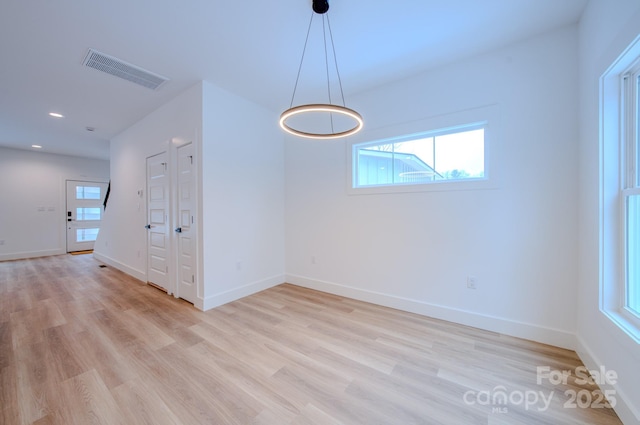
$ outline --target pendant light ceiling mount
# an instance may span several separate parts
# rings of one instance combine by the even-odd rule
[[[326,13],[329,9],[329,4],[327,0],[313,0],[312,3],[312,8],[314,12],[318,14],[322,14]]]
[[[362,129],[363,123],[361,115],[356,111],[345,106],[343,90],[337,63],[330,23],[327,13],[329,9],[328,0],[312,0],[312,13],[295,84],[291,101],[290,107],[281,114],[279,122],[282,129],[296,136],[318,139],[333,139],[348,136],[356,133]],[[327,79],[327,89],[329,97],[329,103],[316,103],[293,106],[296,92],[313,20],[315,14],[322,16],[323,36],[325,55],[325,63]],[[328,121],[327,126],[331,131],[321,131],[302,129],[295,125],[292,125],[290,119],[304,116],[308,117],[318,114],[328,115]],[[342,105],[332,104],[331,99],[331,91],[329,78],[328,47],[332,53],[342,101]],[[351,120],[353,125],[345,129],[335,129],[334,122],[334,116],[342,121]],[[326,42],[328,33],[330,45]]]

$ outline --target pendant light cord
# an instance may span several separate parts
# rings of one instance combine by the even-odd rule
[[[339,85],[342,101],[343,106],[347,107],[346,106],[340,74],[338,69],[337,58],[336,54],[335,49],[330,22],[328,14],[327,16],[327,24],[329,31],[330,38],[335,67]]]
[[[329,104],[332,104],[330,83],[329,70],[328,59],[327,44],[325,24],[325,15],[323,15],[322,27],[323,31],[323,41],[325,57],[325,68],[327,84],[327,88]],[[330,125],[332,133],[336,131],[334,129],[333,114],[329,114],[330,121]],[[334,58],[335,61],[335,55]],[[333,41],[332,44],[333,46]]]
[[[290,108],[292,108],[298,84],[304,58],[306,50],[312,23],[315,12],[312,11],[307,33],[304,45],[301,59],[296,79],[292,96],[290,106]]]
[[[329,104],[332,104],[330,85],[328,57],[325,27],[325,16],[326,18],[326,27],[329,33],[329,37],[331,44],[331,51],[333,55],[333,58],[336,74],[338,81],[342,102],[342,106],[346,106],[342,84],[337,62],[337,59],[335,49],[329,17],[327,14],[323,14],[323,37],[325,53],[325,63]],[[293,107],[296,92],[300,77],[310,33],[315,12],[312,12],[311,15],[306,36],[302,54],[297,74],[293,92],[290,104],[290,108]]]

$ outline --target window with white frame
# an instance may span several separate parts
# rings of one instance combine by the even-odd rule
[[[356,144],[352,145],[353,169],[353,188],[360,188],[380,186],[430,184],[446,181],[476,180],[485,178],[485,122],[480,122],[400,137]]]
[[[639,92],[640,78],[640,61],[636,61],[627,71],[622,74],[622,106],[621,149],[623,153],[621,198],[623,203],[625,244],[624,256],[625,272],[624,302],[623,309],[636,319],[640,319],[640,175],[639,171],[640,161],[639,128],[640,100]]]
[[[639,135],[640,107],[640,35],[616,60],[601,77],[600,122],[601,129],[600,150],[600,227],[600,299],[601,309],[607,317],[636,342],[640,343],[640,143]]]

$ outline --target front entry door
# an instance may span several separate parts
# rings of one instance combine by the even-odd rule
[[[177,193],[177,226],[175,230],[177,237],[178,279],[178,287],[177,296],[194,304],[197,295],[196,288],[196,244],[197,234],[195,216],[195,193],[193,144],[189,143],[178,148]]]
[[[169,263],[170,253],[169,224],[169,179],[167,153],[163,153],[147,158],[147,226],[148,231],[147,246],[147,270],[148,282],[169,292]]]
[[[66,216],[67,242],[67,252],[75,252],[92,250],[100,228],[103,210],[103,203],[107,187],[107,183],[103,182],[83,181],[67,180],[66,185],[66,200],[67,212]]]

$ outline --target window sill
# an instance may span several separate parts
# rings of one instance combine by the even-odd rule
[[[347,191],[349,195],[359,195],[379,194],[402,193],[430,192],[447,191],[462,191],[485,190],[497,189],[497,183],[487,178],[482,179],[453,180],[421,184],[401,184],[352,187],[348,187]]]
[[[617,310],[605,310],[607,309],[601,311],[620,329],[628,336],[637,344],[640,344],[640,327],[636,324],[637,321],[628,317],[626,312],[622,312]]]

